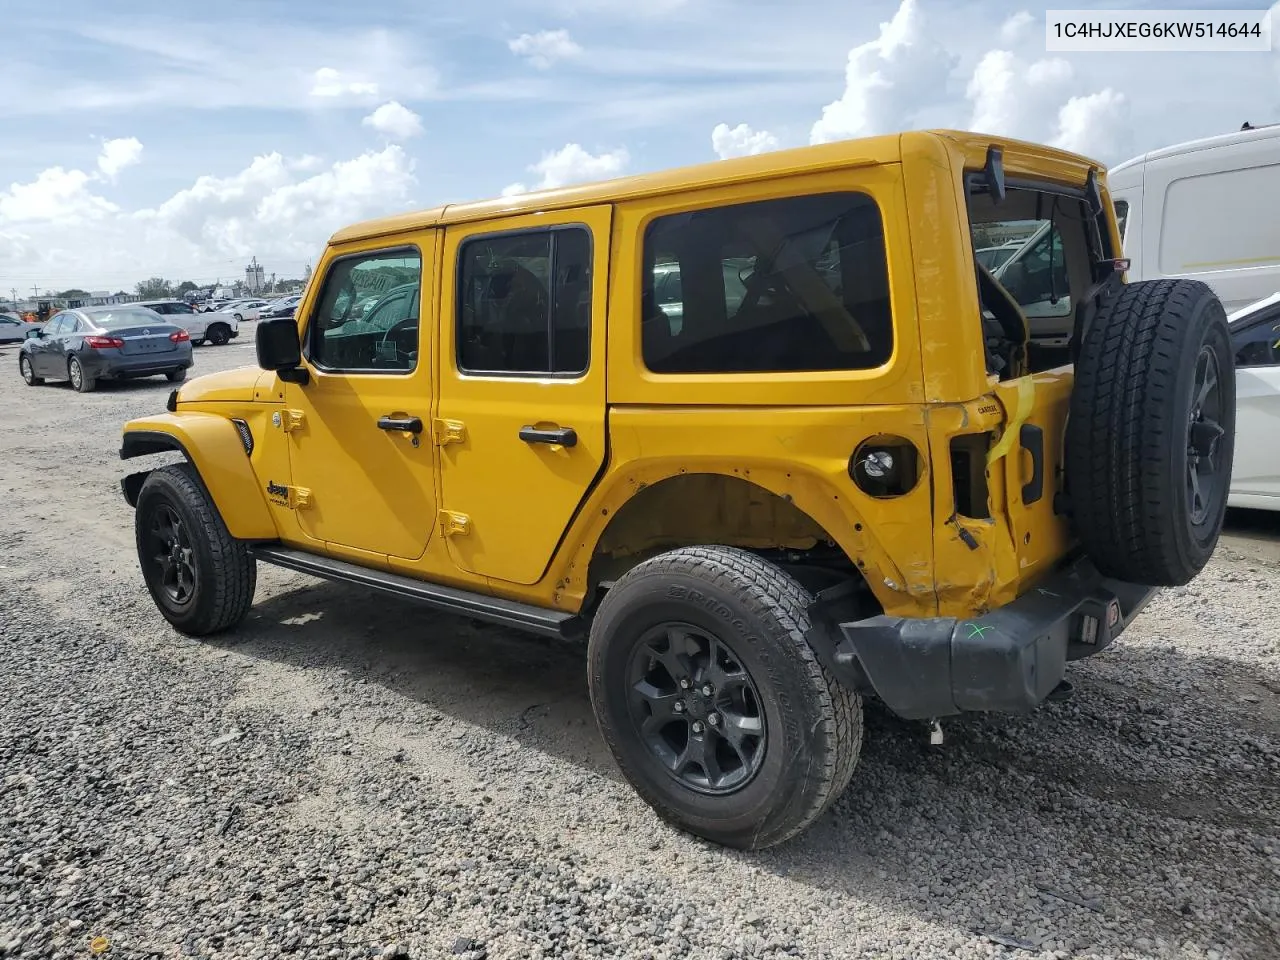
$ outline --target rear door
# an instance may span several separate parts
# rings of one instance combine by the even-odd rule
[[[445,531],[452,560],[463,570],[511,583],[532,584],[540,580],[564,533],[604,464],[606,453],[604,343],[611,207],[595,207],[448,227],[445,235],[438,418]]]

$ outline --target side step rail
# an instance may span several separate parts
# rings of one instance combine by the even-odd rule
[[[251,545],[252,554],[260,561],[324,579],[352,584],[417,601],[445,612],[469,617],[542,635],[570,639],[582,636],[581,619],[574,614],[549,610],[518,602],[426,582],[391,572],[373,569],[334,558],[317,555],[272,543]]]

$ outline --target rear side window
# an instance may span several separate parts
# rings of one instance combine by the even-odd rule
[[[464,373],[538,376],[582,374],[588,368],[591,307],[592,249],[591,235],[585,227],[573,226],[509,234],[475,237],[465,242],[460,248],[457,332],[457,365]]]
[[[708,373],[830,371],[868,369],[883,365],[892,354],[893,336],[886,251],[880,212],[872,197],[852,191],[746,203],[655,218],[645,232],[641,315],[644,365],[656,373]]]

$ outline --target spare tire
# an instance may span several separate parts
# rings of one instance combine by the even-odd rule
[[[1224,518],[1234,450],[1236,392],[1234,362],[1226,316],[1220,300],[1204,282],[1186,279],[1162,279],[1128,284],[1098,314],[1081,339],[1066,435],[1065,478],[1074,529],[1090,557],[1104,575],[1151,586],[1172,586],[1186,584],[1202,570],[1215,549]]]

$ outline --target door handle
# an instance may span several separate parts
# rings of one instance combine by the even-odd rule
[[[377,428],[388,431],[396,431],[411,432],[417,434],[423,431],[423,423],[420,417],[407,417],[401,418],[384,415],[377,420]]]
[[[1020,429],[1020,442],[1022,447],[1030,453],[1032,461],[1032,476],[1022,489],[1022,500],[1024,505],[1030,505],[1039,501],[1043,495],[1044,479],[1044,438],[1042,429],[1032,424],[1023,424]]]
[[[577,436],[574,428],[563,428],[542,430],[527,424],[520,429],[519,438],[527,443],[540,443],[570,447],[576,446]]]

